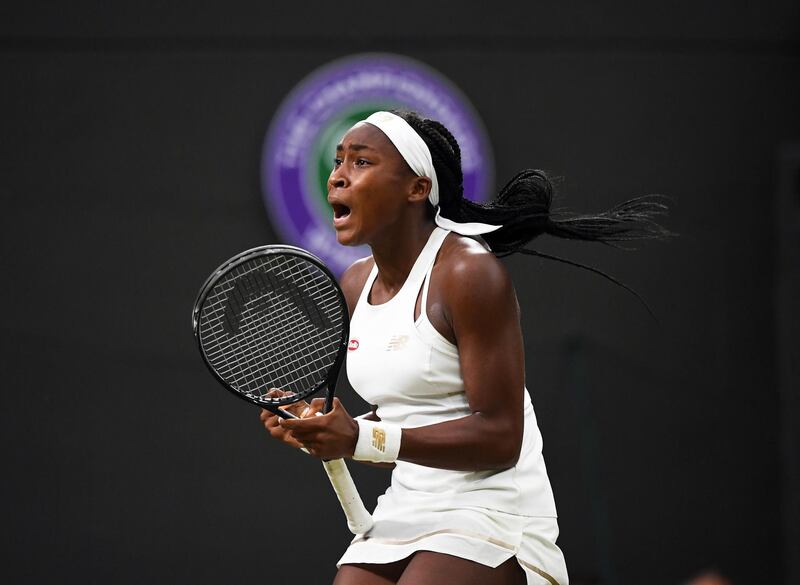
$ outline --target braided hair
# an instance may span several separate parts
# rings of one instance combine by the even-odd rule
[[[554,190],[553,183],[543,170],[526,169],[518,173],[504,186],[493,200],[485,204],[477,203],[464,198],[460,148],[456,140],[446,127],[438,121],[423,118],[414,112],[393,111],[401,117],[419,134],[430,150],[439,185],[442,216],[457,222],[477,222],[503,226],[499,229],[482,236],[497,257],[517,253],[535,253],[524,248],[530,241],[543,234],[569,239],[599,242],[610,244],[640,239],[660,239],[670,236],[670,232],[658,224],[654,218],[666,212],[666,206],[653,196],[638,197],[624,202],[607,211],[591,214],[579,214],[551,211]]]
[[[663,239],[674,235],[655,221],[657,217],[666,213],[668,207],[656,196],[646,196],[630,199],[609,210],[592,214],[580,214],[551,210],[554,191],[553,182],[543,170],[526,169],[518,173],[504,186],[493,200],[485,204],[473,202],[463,197],[463,179],[460,148],[455,138],[443,124],[408,111],[392,111],[402,118],[418,133],[430,150],[439,185],[441,215],[456,222],[477,222],[503,226],[498,230],[481,235],[497,257],[520,253],[544,257],[591,271],[626,289],[637,297],[655,318],[647,304],[637,292],[615,278],[598,269],[570,260],[526,248],[527,244],[542,234],[568,239],[598,242],[619,247],[623,242],[642,239]]]

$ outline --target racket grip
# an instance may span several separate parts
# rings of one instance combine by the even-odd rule
[[[329,461],[323,461],[323,465],[341,505],[347,519],[348,527],[353,534],[362,534],[371,529],[373,522],[372,517],[365,507],[355,485],[343,458]]]

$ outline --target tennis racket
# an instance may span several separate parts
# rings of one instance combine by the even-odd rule
[[[346,353],[349,335],[349,317],[345,298],[333,275],[320,259],[299,248],[282,245],[268,245],[245,251],[228,260],[210,275],[200,290],[192,312],[193,329],[203,360],[217,380],[235,395],[285,418],[298,418],[280,407],[300,401],[322,389],[327,389],[323,413],[331,409],[338,375]],[[346,516],[349,529],[356,535],[371,529],[373,519],[365,508],[343,459],[322,462]],[[288,396],[272,397],[267,394],[272,387],[292,393]]]

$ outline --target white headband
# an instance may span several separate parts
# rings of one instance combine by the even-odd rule
[[[378,111],[362,121],[370,124],[381,130],[389,139],[417,176],[430,178],[432,185],[428,198],[430,202],[437,210],[435,222],[438,226],[463,235],[472,236],[488,233],[500,229],[500,226],[475,222],[459,223],[441,216],[441,208],[439,204],[439,186],[430,151],[427,145],[415,130],[401,117],[386,111]]]

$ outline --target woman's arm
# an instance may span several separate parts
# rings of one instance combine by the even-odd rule
[[[476,244],[459,238],[444,249],[435,269],[429,293],[429,318],[443,335],[454,340],[458,346],[466,394],[472,414],[459,419],[416,428],[403,429],[399,459],[433,467],[458,470],[502,469],[515,465],[521,447],[523,428],[524,358],[517,302],[509,275],[499,261]],[[315,445],[314,454],[323,458],[352,457],[358,433],[353,421],[342,408],[335,408],[328,415],[296,421],[281,421],[281,425],[291,429],[295,439]]]
[[[471,414],[463,418],[427,426],[403,430],[399,459],[423,465],[458,470],[498,469],[514,466],[521,448],[523,429],[524,357],[518,305],[510,277],[502,264],[491,254],[474,244],[464,245],[463,241],[442,254],[440,270],[431,281],[429,318],[446,337],[452,336],[458,347],[463,380]],[[437,300],[443,309],[436,314]]]

